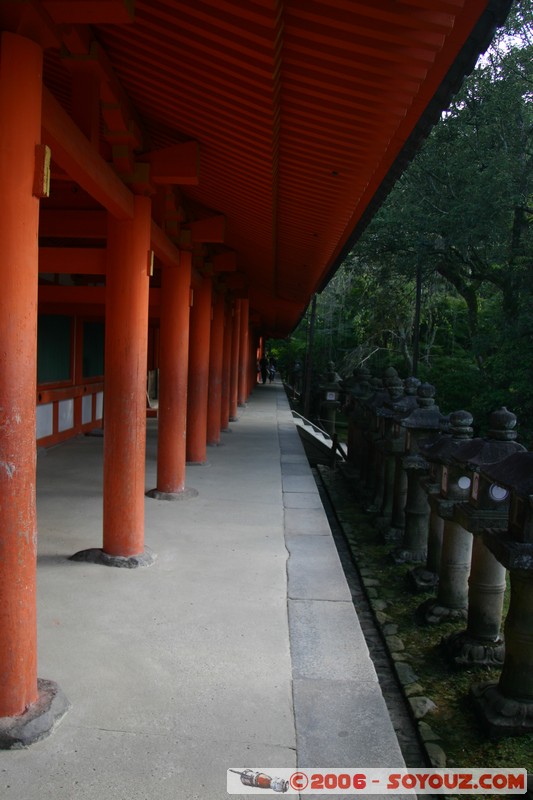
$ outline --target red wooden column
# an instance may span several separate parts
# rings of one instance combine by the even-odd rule
[[[149,566],[154,558],[144,547],[144,516],[147,354],[151,202],[148,197],[134,196],[134,219],[120,221],[108,215],[105,356],[104,393],[104,452],[103,549],[82,551],[72,558],[122,567]]]
[[[249,356],[249,300],[244,298],[240,300],[241,311],[240,318],[240,334],[239,357],[238,390],[238,406],[244,406],[249,394],[248,374]]]
[[[190,295],[192,255],[189,251],[181,251],[179,267],[167,267],[163,270],[160,317],[159,382],[157,488],[147,493],[149,497],[166,500],[178,500],[197,495],[197,490],[185,487],[186,457],[187,399],[189,350]]]
[[[230,421],[237,421],[238,393],[239,365],[240,335],[240,325],[241,309],[240,300],[236,299],[234,303],[232,333],[231,359],[230,370]]]
[[[120,221],[108,216],[108,264],[106,288],[106,320],[104,398],[105,407],[104,464],[104,531],[103,550],[105,554],[122,559],[138,558],[143,566],[149,556],[144,549],[144,516],[147,353],[151,200],[137,195],[134,199],[134,216],[132,220]]]
[[[253,390],[257,380],[257,343],[256,334],[250,331],[249,336],[249,354],[248,375],[249,395]]]
[[[189,354],[189,371],[187,409],[187,436],[186,447],[187,461],[191,464],[206,464],[207,422],[211,312],[212,280],[205,276],[194,289],[190,323]]]
[[[225,298],[223,293],[219,292],[216,296],[213,303],[213,316],[211,324],[209,374],[208,406],[207,413],[207,445],[220,445],[221,421],[222,380],[224,334],[224,322]]]
[[[2,251],[2,285],[0,293],[0,658],[0,740],[0,748],[10,748],[18,743],[29,744],[38,737],[27,727],[39,717],[43,735],[69,707],[55,683],[37,680],[36,571],[37,532],[35,496],[36,482],[36,438],[35,415],[36,391],[38,253],[39,200],[33,193],[38,161],[36,150],[41,134],[42,52],[37,44],[17,35],[5,32],[0,35],[0,172],[2,184],[0,195],[0,240]],[[51,716],[46,723],[45,712]]]
[[[221,411],[221,431],[229,431],[230,409],[230,393],[231,371],[231,354],[232,342],[233,320],[231,304],[226,299],[224,313],[224,330],[223,353],[222,382]]]

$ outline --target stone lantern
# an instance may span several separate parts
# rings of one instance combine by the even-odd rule
[[[436,436],[440,428],[441,422],[440,410],[434,401],[435,388],[431,384],[421,383],[417,390],[417,407],[400,422],[406,430],[406,454],[402,460],[402,466],[407,474],[407,492],[405,510],[405,531],[402,547],[395,555],[395,560],[399,563],[412,562],[419,563],[426,561],[427,553],[428,526],[430,510],[426,494],[419,480],[425,475],[429,467],[428,463],[420,451],[420,443],[431,435]]]
[[[498,487],[497,495],[506,490],[510,493],[510,504],[507,530],[503,531],[488,529],[483,532],[483,540],[495,557],[510,572],[510,607],[504,624],[505,644],[505,657],[499,681],[479,684],[472,687],[472,694],[477,708],[488,725],[492,735],[499,736],[533,732],[533,453],[522,452],[513,454],[496,465],[490,465],[482,470],[482,477],[492,486]]]
[[[363,403],[371,396],[372,392],[370,383],[371,375],[368,369],[364,365],[354,372],[354,376],[347,389],[345,412],[348,418],[348,460],[353,467],[360,471],[362,467],[363,439],[363,429],[365,416]]]
[[[388,397],[388,393],[383,380],[375,377],[371,382],[374,392],[365,402],[365,418],[366,424],[365,428],[364,459],[362,474],[362,481],[367,492],[372,497],[375,489],[376,481],[376,458],[375,443],[380,434],[379,429],[379,419],[377,415],[377,409],[380,408]]]
[[[435,624],[453,619],[467,619],[469,603],[469,576],[471,572],[473,545],[472,535],[464,525],[464,510],[467,506],[466,501],[475,496],[479,478],[476,467],[499,460],[522,446],[512,441],[517,435],[512,429],[516,423],[516,417],[504,408],[490,415],[491,428],[488,437],[472,439],[461,444],[451,452],[441,476],[441,496],[446,502],[440,503],[439,512],[444,519],[443,538],[437,597],[422,604],[419,613],[427,624]],[[455,512],[461,508],[461,515]]]
[[[449,433],[435,440],[421,443],[420,450],[430,465],[428,476],[421,482],[428,498],[431,511],[429,524],[428,547],[425,567],[417,567],[409,574],[417,591],[423,591],[433,588],[438,584],[444,526],[451,506],[454,502],[448,474],[449,461],[458,447],[473,436],[472,422],[474,417],[467,411],[461,410],[451,414],[449,420]],[[457,488],[462,499],[464,495],[465,486],[460,475]]]
[[[397,405],[404,394],[404,382],[397,376],[389,379],[387,386],[388,396],[384,401],[382,406],[376,409],[379,435],[375,443],[377,455],[376,464],[376,492],[371,510],[380,514],[379,519],[382,524],[390,523],[392,508],[394,480],[394,457],[391,445],[393,436],[393,426]]]
[[[471,453],[462,451],[460,455],[464,468],[472,475],[472,485],[468,502],[456,505],[454,515],[461,526],[473,535],[473,543],[470,573],[468,581],[468,610],[466,630],[452,634],[442,642],[450,658],[458,665],[502,665],[504,656],[504,643],[500,631],[506,581],[506,569],[485,545],[482,534],[486,530],[507,530],[510,494],[509,490],[487,478],[483,470],[483,464],[489,464],[491,468],[516,452],[525,451],[516,441],[516,433],[513,429],[516,424],[516,416],[503,408],[491,415],[491,430],[487,440],[473,440]]]
[[[402,460],[405,454],[406,436],[406,428],[402,426],[402,420],[410,414],[417,406],[417,389],[421,382],[418,378],[412,376],[404,380],[404,395],[395,403],[389,448],[394,460],[394,470],[393,493],[390,525],[385,534],[385,540],[395,542],[402,541],[405,525],[405,507],[407,492],[407,475],[402,465]]]
[[[335,432],[336,413],[340,405],[339,396],[341,391],[341,387],[339,381],[339,377],[336,372],[333,362],[328,362],[328,371],[326,374],[324,383],[320,387],[321,396],[320,411],[320,417],[325,430],[330,436],[334,436]]]

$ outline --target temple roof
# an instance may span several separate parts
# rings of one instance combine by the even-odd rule
[[[249,295],[252,318],[264,334],[283,337],[296,325],[311,297],[335,271],[468,72],[509,9],[510,0],[193,0],[46,0],[17,3],[7,0],[0,11],[2,26],[25,33],[30,24],[19,15],[23,5],[48,28],[43,83],[65,111],[80,119],[84,80],[99,75],[101,108],[99,153],[120,173],[132,160],[148,163],[159,176],[157,202],[161,207],[161,187],[171,184],[178,225],[185,230],[196,224],[196,241],[204,239],[203,257],[209,264],[231,264],[231,282]],[[63,182],[54,186],[48,208],[92,207],[81,192],[76,199]],[[178,185],[173,175],[165,176],[164,154],[179,152],[184,165]],[[176,235],[159,211],[163,230]]]

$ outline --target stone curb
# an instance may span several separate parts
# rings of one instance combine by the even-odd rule
[[[355,545],[356,533],[352,524],[347,524],[346,515],[341,511],[337,513],[339,501],[329,479],[331,477],[329,468],[318,465],[317,469],[324,487],[337,517],[338,523],[343,532],[354,558],[364,590],[372,610],[377,626],[380,631],[412,719],[417,729],[420,742],[428,762],[434,768],[445,768],[447,761],[446,754],[441,746],[439,737],[424,718],[438,707],[426,696],[417,676],[409,662],[409,656],[405,651],[405,644],[397,634],[397,626],[392,623],[386,612],[389,603],[379,596],[379,581],[373,577],[371,570],[359,566],[359,558],[363,552]],[[368,514],[363,515],[368,520]]]

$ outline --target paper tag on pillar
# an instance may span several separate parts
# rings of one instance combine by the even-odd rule
[[[33,187],[33,195],[38,198],[45,198],[49,197],[50,191],[50,175],[51,151],[49,147],[43,144],[37,144],[35,147],[35,165]]]
[[[152,277],[154,272],[154,253],[153,249],[148,251],[147,266],[147,273],[148,277]]]

